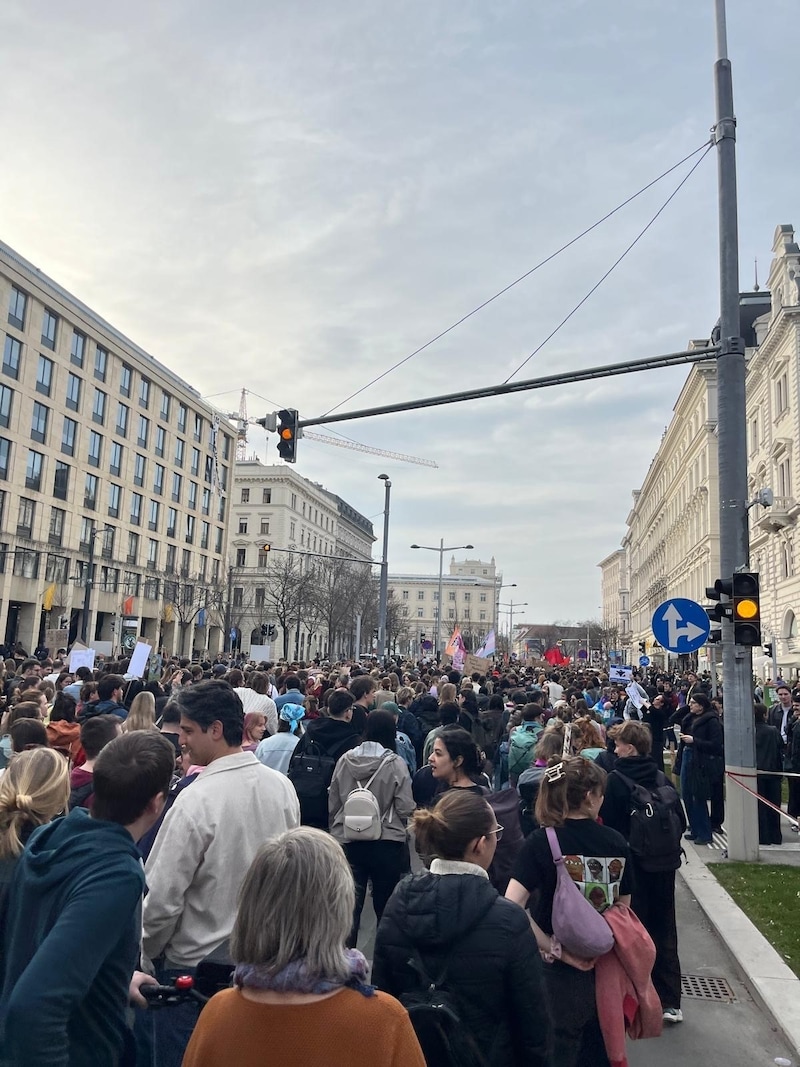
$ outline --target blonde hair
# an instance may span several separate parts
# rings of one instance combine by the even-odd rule
[[[265,966],[275,974],[293,961],[304,960],[311,974],[330,978],[348,979],[350,973],[343,946],[352,926],[355,895],[353,876],[342,847],[327,832],[304,826],[284,833],[264,845],[253,860],[240,891],[237,915],[231,937],[231,956],[235,962]]]
[[[155,722],[155,699],[153,693],[141,691],[137,694],[132,701],[130,710],[123,726],[123,731],[127,733],[140,730],[156,729]]]
[[[0,860],[19,856],[23,848],[22,832],[27,824],[36,827],[44,824],[66,809],[70,793],[68,762],[62,754],[48,748],[38,748],[22,752],[13,757],[0,781]]]
[[[456,703],[457,691],[455,684],[449,682],[445,682],[438,687],[439,700],[439,704],[452,703]]]

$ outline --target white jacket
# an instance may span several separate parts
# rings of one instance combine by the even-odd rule
[[[268,733],[273,734],[277,733],[278,721],[277,705],[273,699],[265,694],[260,694],[248,687],[238,687],[234,690],[242,701],[244,713],[263,713],[266,718]]]
[[[179,794],[156,837],[145,868],[148,890],[143,909],[143,951],[152,961],[163,954],[180,966],[193,967],[231,934],[236,912],[238,893],[245,875],[258,850],[268,840],[300,825],[300,809],[294,788],[287,778],[262,765],[252,752],[242,752],[220,758],[211,763],[193,783]]]

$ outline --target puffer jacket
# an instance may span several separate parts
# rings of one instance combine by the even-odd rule
[[[365,742],[343,754],[338,760],[333,773],[328,798],[331,835],[341,843],[345,843],[343,805],[351,791],[365,785],[384,760],[386,760],[370,786],[370,790],[375,796],[383,816],[381,841],[406,841],[406,823],[415,808],[408,768],[402,757],[375,742]]]
[[[424,873],[408,876],[399,883],[385,908],[376,936],[372,980],[381,989],[397,997],[420,987],[420,979],[409,963],[412,950],[416,946],[430,976],[437,977],[449,955],[446,986],[458,1000],[460,1017],[467,1026],[490,1067],[544,1067],[549,1064],[550,1028],[542,980],[542,961],[525,911],[499,895],[486,878],[477,873]]]

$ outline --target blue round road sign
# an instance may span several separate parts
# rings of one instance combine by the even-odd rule
[[[652,629],[655,639],[665,648],[674,653],[686,654],[696,650],[706,642],[710,629],[710,620],[704,608],[694,601],[683,598],[675,598],[663,602],[655,611],[652,618]]]
[[[639,666],[644,667],[648,667],[651,662],[650,657],[644,655],[639,658]]]

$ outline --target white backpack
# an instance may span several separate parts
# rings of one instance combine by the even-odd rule
[[[350,791],[343,805],[343,833],[346,841],[372,841],[380,839],[382,835],[383,819],[377,799],[371,791],[370,786],[391,755],[388,751],[364,786],[357,780],[357,787]],[[394,806],[393,801],[386,813],[391,815]]]

